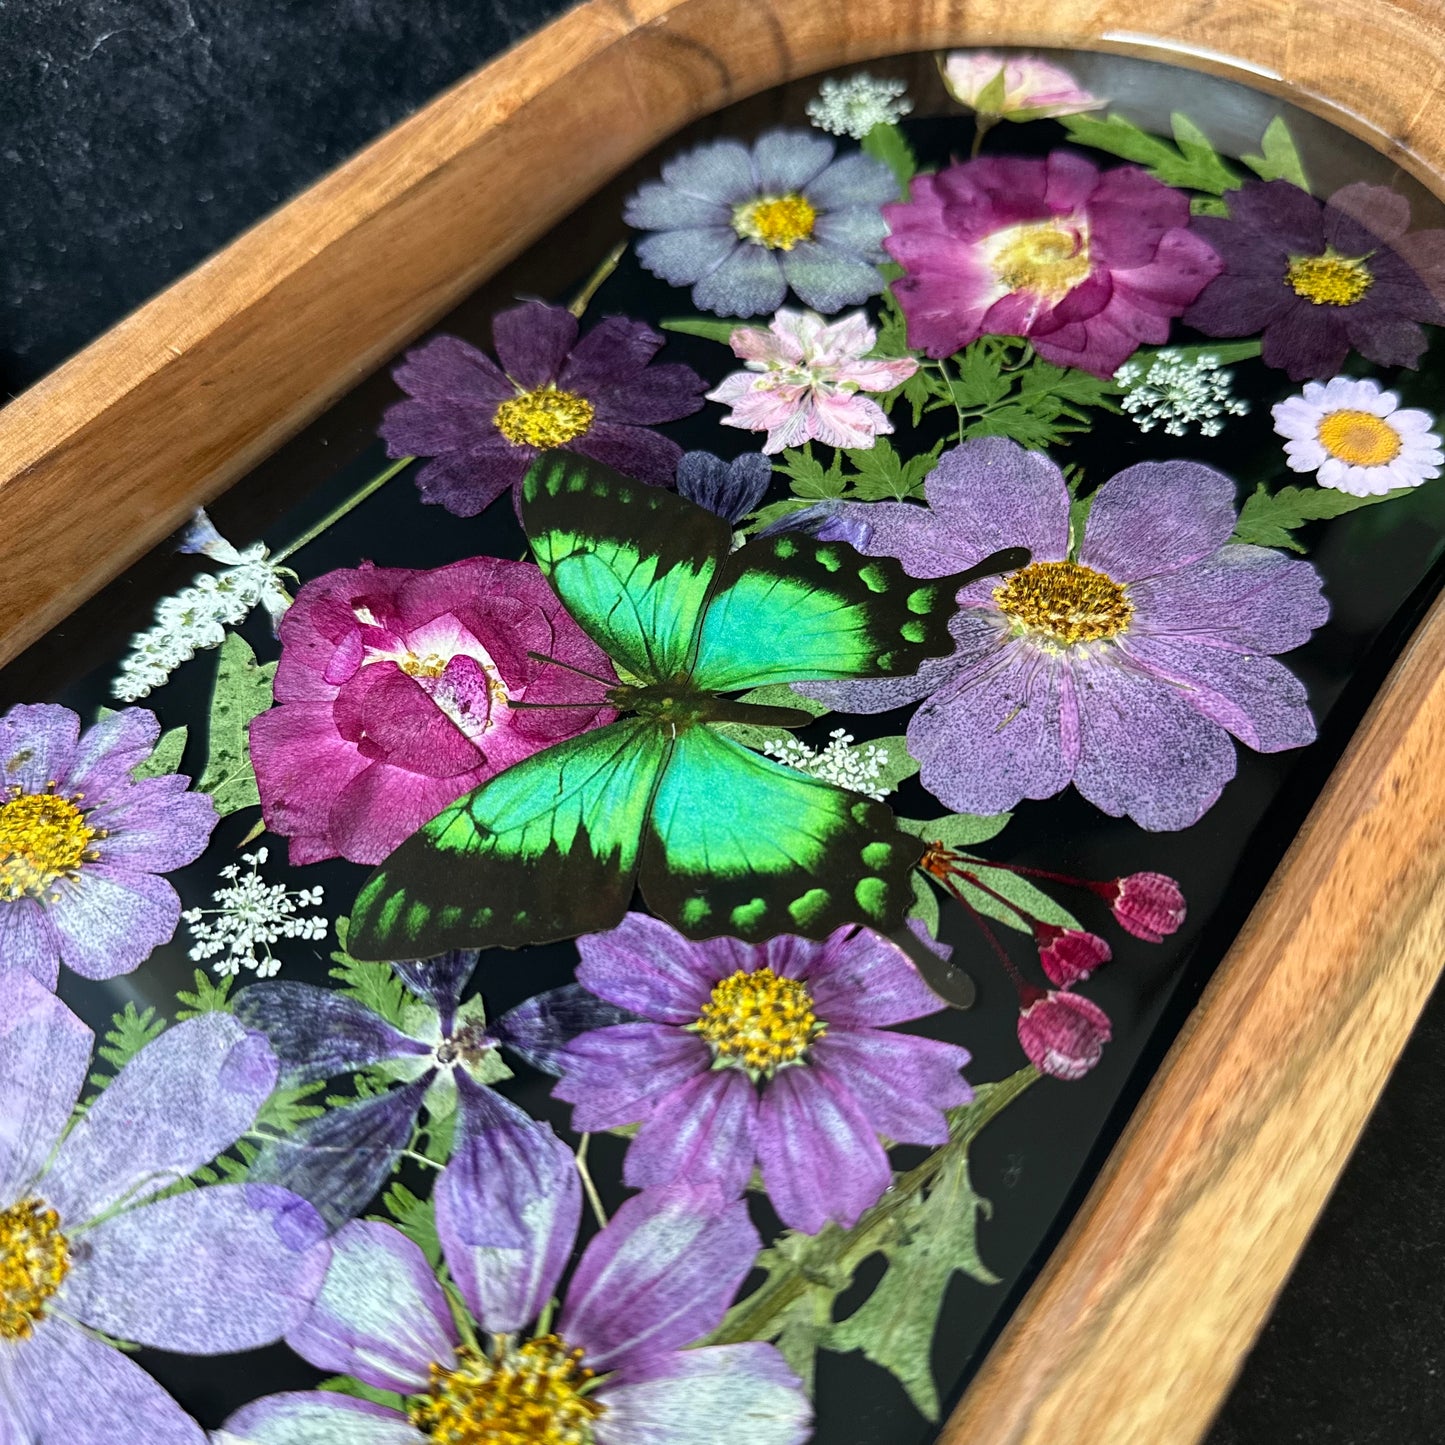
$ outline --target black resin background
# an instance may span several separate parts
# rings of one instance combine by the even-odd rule
[[[547,13],[523,1],[494,13],[441,0],[314,5],[125,4],[0,3],[0,384],[20,387],[258,214]],[[1214,1436],[1215,1445],[1284,1441],[1430,1440],[1439,1437],[1438,1349],[1439,1081],[1431,1038],[1444,1026],[1438,1006],[1428,1018]],[[1373,646],[1359,684],[1338,702],[1321,745],[1296,759],[1244,758],[1240,778],[1199,828],[1158,848],[1137,831],[1069,805],[1027,810],[999,840],[1009,856],[1037,856],[1105,874],[1139,866],[1171,866],[1185,878],[1198,920],[1222,897],[1205,926],[1186,935],[1193,962],[1134,944],[1090,991],[1114,1014],[1120,1042],[1085,1086],[1042,1084],[991,1128],[977,1148],[976,1182],[998,1207],[981,1240],[987,1261],[1020,1281],[1096,1131],[1112,1132],[1107,1101],[1123,1087],[1132,1051],[1146,1070],[1247,908],[1373,686],[1391,639]],[[1315,555],[1330,576],[1337,620],[1293,661],[1323,707],[1397,601],[1381,589],[1424,574],[1441,531],[1441,505],[1429,487],[1412,499],[1336,523]],[[259,528],[277,546],[376,467],[379,449],[364,450],[380,406],[394,394],[384,375],[371,381],[214,510],[227,533],[245,541]],[[146,621],[152,597],[189,579],[194,560],[157,557],[62,630],[44,662],[35,653],[0,676],[0,705],[56,695],[93,707],[126,634]],[[419,507],[404,480],[298,560],[307,576],[369,552],[392,564],[431,565],[479,550],[505,550],[512,541],[459,537],[444,513]],[[836,1445],[919,1445],[933,1433],[915,1426],[893,1383],[853,1357],[832,1360],[819,1384]],[[487,316],[510,294],[562,295],[620,230],[613,187],[560,256],[541,248],[449,324],[482,340]],[[979,960],[982,1008],[953,1022],[978,1057],[972,1077],[996,1077],[1014,1066],[1005,992]],[[117,988],[73,1002],[96,1018],[131,997],[164,1000],[192,967],[177,946]],[[941,1373],[957,1374],[963,1339],[982,1337],[1001,1292],[960,1281],[951,1296]],[[626,268],[594,307],[655,316],[686,311],[686,298]],[[1121,419],[1076,449],[1096,479],[1160,449]],[[220,1382],[178,1361],[159,1361],[158,1372],[212,1423],[223,1403]],[[165,722],[202,707],[212,668],[197,662],[156,699]],[[246,1392],[303,1382],[306,1368],[275,1351],[258,1358]],[[1318,171],[1337,164],[1336,183],[1362,174],[1351,145],[1305,146]],[[543,982],[487,970],[486,995],[497,1009]],[[1244,96],[1226,118],[1253,142],[1273,105]],[[671,348],[716,375],[725,351],[679,338]],[[719,445],[713,408],[679,432],[684,442]],[[1138,71],[1153,91],[1183,104],[1176,75]],[[1258,406],[1232,436],[1268,438],[1267,409]],[[747,107],[745,129],[774,120],[779,103],[767,97]],[[1411,389],[1414,403],[1438,407],[1439,384],[1427,375]],[[353,883],[343,875],[328,883],[327,913],[343,907]],[[1251,835],[1238,867],[1223,867],[1221,841]],[[182,882],[194,902],[212,885],[204,865]],[[1228,443],[1190,450],[1231,468]],[[1191,110],[1222,141],[1221,117],[1205,117],[1191,96]],[[1065,860],[1039,830],[1069,836]],[[1167,1020],[1151,1046],[1140,1043],[1159,1013]],[[933,128],[942,148],[967,131]],[[545,1108],[545,1088],[527,1090],[528,1105]],[[67,686],[99,663],[100,671],[78,691]],[[282,845],[272,844],[272,872],[281,877]],[[1283,780],[1267,829],[1257,824]],[[383,555],[377,537],[402,535]],[[1176,963],[1185,981],[1169,999]],[[222,825],[240,838],[246,820]]]

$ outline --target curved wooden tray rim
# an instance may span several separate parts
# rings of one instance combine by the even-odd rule
[[[897,0],[846,9],[816,0],[590,0],[451,90],[156,298],[0,413],[0,663],[36,639],[572,209],[578,201],[682,124],[751,92],[838,64],[919,49],[1012,43],[1121,50],[1228,75],[1287,96],[1363,137],[1445,195],[1445,30],[1411,3],[1345,0],[1162,0],[1143,38],[1125,0]],[[1155,1079],[1058,1249],[1005,1330],[942,1436],[946,1442],[1130,1445],[1200,1438],[1347,1157],[1445,958],[1445,670],[1445,602],[1421,626]],[[581,135],[592,145],[559,158],[550,138]]]

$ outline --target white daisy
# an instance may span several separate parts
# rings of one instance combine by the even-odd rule
[[[1433,432],[1434,416],[1421,409],[1400,409],[1397,394],[1382,390],[1374,380],[1337,377],[1326,383],[1307,382],[1301,394],[1272,407],[1276,433],[1286,438],[1285,450],[1291,470],[1317,473],[1318,484],[1357,496],[1381,495],[1395,489],[1413,487],[1439,475],[1445,460],[1439,437]]]

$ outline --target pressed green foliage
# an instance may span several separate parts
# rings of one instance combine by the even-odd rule
[[[113,1014],[111,1022],[96,1050],[97,1056],[110,1066],[111,1074],[93,1074],[90,1079],[91,1086],[104,1088],[141,1049],[161,1034],[167,1026],[167,1021],[159,1016],[155,1007],[150,1006],[138,1011],[133,1001],[128,1001],[122,1010]]]
[[[860,144],[862,150],[887,165],[898,181],[900,197],[907,200],[910,183],[917,170],[917,159],[901,128],[897,124],[881,123],[872,127]]]
[[[1311,521],[1330,519],[1358,509],[1406,495],[1414,489],[1404,488],[1377,495],[1360,497],[1328,488],[1286,486],[1272,493],[1261,483],[1242,507],[1232,541],[1285,549],[1301,553],[1306,549],[1293,535],[1293,531]]]
[[[259,805],[260,800],[249,750],[249,727],[251,720],[271,706],[275,662],[259,665],[251,647],[239,633],[228,633],[220,649],[217,678],[211,704],[207,764],[197,788],[210,794],[221,817],[246,807]]]
[[[758,326],[758,322],[739,319],[723,319],[719,320],[697,317],[684,317],[661,320],[658,324],[662,329],[680,334],[689,335],[728,344],[733,332],[740,327]]]
[[[179,772],[188,737],[188,727],[180,726],[162,733],[152,754],[132,770],[132,777],[139,779]]]
[[[399,1028],[405,1028],[410,1012],[419,1001],[405,986],[389,963],[358,961],[347,952],[350,919],[342,915],[335,920],[335,930],[339,948],[329,955],[335,966],[329,970],[329,976],[342,984],[341,991],[371,1009],[389,1023]]]
[[[1264,181],[1283,179],[1307,191],[1310,187],[1296,145],[1283,117],[1277,116],[1271,120],[1262,137],[1260,154],[1244,155],[1239,158]]]
[[[403,1414],[405,1407],[404,1397],[398,1393],[375,1388],[351,1375],[337,1375],[322,1381],[317,1387],[321,1390],[348,1396],[382,1406]]]
[[[436,1224],[434,1203],[431,1198],[422,1199],[401,1183],[393,1182],[385,1190],[382,1201],[391,1222],[420,1248],[435,1271],[442,1263],[442,1251]]]
[[[224,975],[216,982],[205,971],[197,969],[194,973],[195,990],[179,990],[175,996],[180,1006],[175,1015],[177,1022],[206,1013],[232,1012],[231,991],[236,981],[236,975]]]
[[[1243,184],[1241,178],[1227,166],[1202,131],[1188,117],[1176,112],[1171,117],[1174,143],[1146,131],[1120,115],[1112,113],[1104,117],[1082,113],[1059,118],[1072,141],[1137,163],[1166,185],[1218,195]]]

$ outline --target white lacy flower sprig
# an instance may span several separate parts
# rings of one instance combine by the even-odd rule
[[[268,884],[260,877],[259,866],[268,860],[268,850],[264,847],[242,856],[242,862],[250,866],[250,872],[243,875],[239,864],[228,865],[219,875],[229,883],[214,892],[215,909],[189,909],[182,914],[196,940],[188,955],[196,962],[222,955],[211,967],[217,974],[237,976],[243,966],[263,978],[274,976],[282,966],[269,947],[283,938],[325,939],[329,924],[323,916],[302,917],[300,909],[322,905],[324,891],[320,886],[291,892],[282,884]]]
[[[835,135],[846,135],[861,141],[877,124],[894,124],[913,109],[912,101],[906,98],[906,82],[895,79],[876,79],[865,73],[858,73],[844,79],[829,78],[822,81],[819,95],[807,103],[806,110],[813,126]]]
[[[880,782],[889,764],[888,749],[876,743],[855,747],[853,736],[840,728],[831,731],[828,745],[818,751],[794,737],[763,743],[761,751],[766,755],[812,777],[869,797],[882,802],[893,789]]]
[[[191,586],[158,602],[153,627],[132,637],[132,652],[122,660],[120,672],[111,685],[113,697],[133,703],[166,683],[174,669],[200,651],[221,645],[227,629],[240,624],[258,604],[265,607],[275,625],[292,602],[283,580],[297,575],[271,561],[266,547],[258,542],[240,551],[222,537],[203,510],[197,512],[180,545],[179,551],[202,554],[227,565],[219,574],[197,574]]]
[[[1222,431],[1226,417],[1247,414],[1249,401],[1232,396],[1231,373],[1214,354],[1204,353],[1192,357],[1172,349],[1162,349],[1147,364],[1129,360],[1115,373],[1114,380],[1127,390],[1120,406],[1132,416],[1139,430],[1146,433],[1162,423],[1167,435],[1186,436],[1190,424],[1197,424],[1202,436],[1216,436]]]

